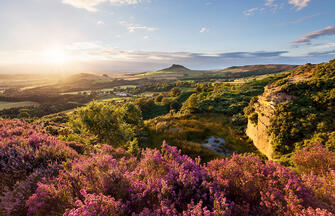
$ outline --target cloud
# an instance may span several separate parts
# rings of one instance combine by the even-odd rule
[[[277,0],[266,0],[264,5],[268,8],[270,8],[274,14],[277,10],[277,9],[282,7],[283,6],[282,2],[281,4],[277,3]]]
[[[333,42],[330,43],[318,44],[317,44],[312,47],[314,49],[324,49],[331,48],[335,47],[335,43]]]
[[[89,41],[85,42],[75,42],[65,46],[65,49],[68,50],[91,50],[102,49],[104,46],[99,42],[92,42]]]
[[[129,32],[134,32],[138,30],[152,31],[156,31],[157,29],[157,28],[141,25],[129,23],[125,21],[120,21],[120,24],[126,27]]]
[[[311,44],[311,40],[323,36],[331,35],[335,35],[335,26],[329,26],[325,28],[324,29],[312,32],[305,35],[301,36],[299,40],[296,40],[289,43],[296,45],[297,46],[298,46],[302,44],[307,44],[307,45]]]
[[[135,26],[129,26],[128,28],[129,32],[135,32],[137,30],[143,30],[150,31],[154,31],[157,29],[153,27],[143,26],[137,25]]]
[[[98,11],[97,6],[103,3],[109,2],[110,4],[115,5],[133,5],[138,4],[144,2],[148,2],[151,0],[62,0],[63,5],[64,4],[67,4],[77,8],[84,9],[88,10],[86,11],[94,12]]]
[[[270,6],[274,4],[275,0],[266,0],[265,2],[265,6]]]
[[[111,4],[116,4],[127,5],[131,5],[138,4],[144,2],[148,2],[151,0],[109,0]]]
[[[96,12],[97,10],[97,8],[96,7],[101,4],[106,2],[108,0],[62,0],[63,5],[64,4],[67,4],[77,8],[84,9],[85,9],[91,12]]]
[[[278,0],[265,0],[264,5],[261,7],[257,7],[249,9],[243,12],[244,15],[248,16],[253,15],[257,12],[260,12],[265,10],[268,9],[274,13],[278,10],[277,9],[282,7],[283,6],[282,2],[281,4],[277,3]]]
[[[309,5],[307,4],[312,0],[289,0],[289,4],[295,5],[294,6],[297,10],[297,11],[301,10]]]
[[[236,62],[249,62],[269,60],[279,58],[288,51],[278,51],[268,52],[264,51],[254,52],[237,52],[215,53],[203,53],[181,52],[171,52],[129,51],[117,51],[114,49],[104,49],[88,53],[92,55],[92,59],[98,59],[106,61],[128,62],[130,64],[137,62],[143,63],[143,62],[155,64],[169,64],[176,63],[200,65],[217,64]]]
[[[328,51],[312,52],[308,53],[307,55],[311,57],[312,56],[318,57],[321,56],[330,56],[328,55],[334,56],[335,54],[335,50],[330,50]]]
[[[250,9],[249,9],[243,12],[244,15],[247,16],[254,15],[255,13],[256,12],[261,9],[257,8],[252,8]]]
[[[285,3],[283,1],[285,0],[265,0],[263,6],[251,8],[247,10],[243,11],[243,14],[247,16],[253,15],[257,12],[261,11],[268,10],[272,11],[272,13],[276,13],[278,9],[280,9],[284,8]],[[294,6],[296,9],[298,11],[308,6],[308,3],[312,0],[288,0],[288,3]]]
[[[64,65],[64,70],[71,72],[81,72],[85,71],[100,72],[140,72],[150,70],[156,70],[175,63],[185,65],[192,68],[204,69],[215,68],[222,68],[234,65],[272,63],[275,61],[281,60],[287,51],[270,51],[248,52],[170,52],[148,51],[121,51],[109,45],[102,44],[98,42],[79,42],[63,47],[63,49],[71,59],[68,65]],[[12,65],[11,71],[15,71],[16,65],[31,64],[35,64],[34,69],[39,68],[37,71],[46,72],[42,70],[47,66],[42,64],[38,59],[40,55],[39,51],[0,51],[0,70],[5,66]],[[29,72],[28,65],[25,71]]]
[[[203,27],[200,29],[200,33],[203,33],[209,31],[209,29],[205,27]]]
[[[307,52],[303,50],[293,53],[286,51],[269,51],[247,52],[170,52],[148,51],[122,51],[107,44],[103,44],[99,42],[80,42],[65,46],[64,50],[72,60],[61,68],[64,73],[92,72],[103,73],[125,73],[151,71],[167,67],[172,64],[180,64],[193,69],[222,69],[230,66],[262,64],[303,64],[307,62],[316,63],[329,60],[335,53],[334,47],[328,51],[322,50]],[[41,56],[39,51],[25,50],[9,51],[0,51],[0,72],[4,72],[8,73],[13,72],[19,73],[23,72],[28,73],[53,73],[56,71],[54,67],[42,63],[39,59]]]
[[[298,24],[305,21],[306,20],[311,19],[315,17],[321,16],[322,15],[326,13],[316,13],[318,14],[313,14],[309,16],[305,16],[292,21],[280,23],[279,25],[281,26],[284,25],[294,24]]]
[[[99,20],[98,22],[97,20],[97,25],[103,25],[105,23],[103,21]]]

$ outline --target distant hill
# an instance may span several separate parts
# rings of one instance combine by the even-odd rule
[[[181,65],[174,64],[167,68],[155,71],[135,74],[132,75],[139,78],[160,79],[174,80],[175,79],[191,79],[214,78],[239,78],[251,76],[277,73],[293,69],[297,67],[296,65],[268,64],[270,65],[257,65],[235,66],[224,69],[214,70],[193,70],[185,67]]]
[[[134,84],[131,82],[123,79],[115,78],[109,76],[105,74],[83,73],[79,73],[71,75],[59,80],[56,84],[52,84],[34,88],[27,90],[26,92],[31,94],[35,92],[46,92],[50,91],[58,93],[62,93],[78,91],[95,89],[112,88],[121,85],[125,85]]]
[[[104,76],[96,74],[90,73],[78,73],[80,74],[75,74],[68,77],[60,81],[60,82],[65,83],[81,82],[90,81],[104,80],[108,80],[112,79],[107,76]]]
[[[185,72],[189,72],[193,71],[181,65],[174,64],[170,67],[165,69],[159,70],[163,72],[165,71],[168,72],[179,72],[177,73]]]
[[[264,65],[260,64],[262,65],[252,65],[238,66],[234,66],[221,70],[215,70],[215,72],[230,72],[232,73],[247,72],[261,70],[267,69],[271,71],[281,70],[282,71],[293,69],[297,67],[297,65],[293,65],[277,64],[270,64]]]

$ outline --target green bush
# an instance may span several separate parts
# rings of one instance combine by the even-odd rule
[[[85,107],[77,109],[73,115],[70,120],[70,125],[76,133],[85,133],[89,132],[95,135],[99,138],[101,142],[107,143],[114,146],[122,146],[127,148],[129,147],[134,148],[133,143],[135,138],[139,136],[141,131],[143,127],[143,123],[142,114],[139,108],[135,105],[130,103],[114,104],[110,103],[98,102],[93,101]]]

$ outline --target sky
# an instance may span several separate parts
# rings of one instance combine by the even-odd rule
[[[326,62],[335,57],[335,0],[329,0],[1,0],[0,9],[0,73],[33,72],[60,73],[91,72],[103,73],[140,72],[160,69],[173,64],[181,64],[192,69],[218,69],[231,66],[251,64],[297,64]]]

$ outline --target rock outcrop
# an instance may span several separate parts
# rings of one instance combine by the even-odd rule
[[[293,99],[293,97],[284,93],[280,91],[282,87],[276,87],[271,84],[265,87],[265,91],[262,95],[258,96],[258,100],[254,103],[253,108],[258,117],[256,122],[249,120],[246,133],[253,141],[254,145],[258,148],[259,151],[265,155],[270,159],[273,159],[274,154],[274,150],[271,144],[273,137],[268,131],[271,124],[271,119],[276,113],[276,109],[277,105],[283,102]]]
[[[303,65],[289,72],[287,76],[272,83],[266,86],[264,93],[256,98],[252,99],[249,105],[245,110],[245,114],[248,115],[248,125],[246,133],[253,141],[255,146],[270,159],[276,160],[286,163],[299,147],[309,145],[316,141],[325,144],[334,130],[335,120],[335,116],[334,112],[335,108],[335,81],[335,59],[328,62],[315,65],[309,64]]]

